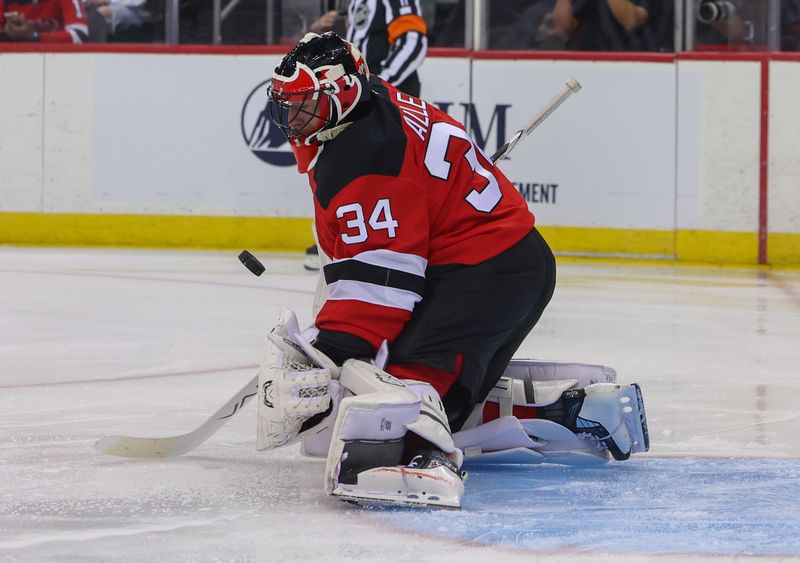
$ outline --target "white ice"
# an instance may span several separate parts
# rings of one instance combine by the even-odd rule
[[[300,255],[260,255],[268,271],[258,279],[241,267],[234,252],[209,252],[0,248],[0,561],[532,561],[741,560],[751,554],[759,560],[800,559],[800,367],[800,272],[560,260],[557,292],[541,321],[524,343],[517,356],[606,364],[615,368],[624,382],[639,382],[644,392],[651,434],[652,451],[628,462],[584,470],[547,466],[472,473],[462,512],[367,511],[339,502],[322,492],[322,462],[301,457],[297,446],[264,453],[255,452],[255,409],[251,404],[206,443],[184,457],[155,461],[131,460],[97,454],[91,445],[102,436],[116,434],[157,436],[193,430],[256,373],[263,337],[275,322],[279,306],[292,307],[307,324],[316,276],[304,271]]]

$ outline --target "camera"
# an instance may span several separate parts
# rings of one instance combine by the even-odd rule
[[[710,24],[714,22],[726,20],[732,16],[736,10],[734,5],[729,0],[700,0],[697,6],[697,20],[704,24]]]

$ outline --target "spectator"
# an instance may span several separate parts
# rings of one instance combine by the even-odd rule
[[[138,35],[151,17],[146,5],[148,0],[87,0],[86,4],[95,8],[108,24],[111,36],[115,39],[129,39]]]
[[[38,1],[0,0],[0,41],[56,43],[84,43],[88,36],[88,26],[86,13],[81,2],[77,0],[42,0]]]
[[[800,0],[782,0],[781,21],[781,50],[788,51],[800,51]]]
[[[567,39],[555,25],[553,14],[555,0],[513,0],[515,1],[492,2],[489,6],[490,27],[488,37],[488,49],[525,49],[558,50],[563,49]]]
[[[648,34],[648,38],[652,38],[652,44],[655,50],[663,52],[675,52],[675,10],[674,2],[670,1],[661,0],[652,3],[648,5],[648,10],[649,16],[647,24],[642,29],[642,33]],[[678,22],[682,25],[684,22]]]
[[[428,34],[429,44],[433,46],[444,47],[465,47],[465,17],[466,7],[465,0],[437,0],[432,8],[431,27]]]
[[[553,12],[555,24],[562,36],[569,37],[566,48],[574,50],[599,51],[642,51],[656,49],[655,41],[651,39],[645,27],[650,17],[648,4],[649,0],[557,0]]]

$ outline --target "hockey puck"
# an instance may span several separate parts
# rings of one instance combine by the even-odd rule
[[[252,254],[248,250],[243,250],[238,256],[239,259],[244,266],[252,273],[257,276],[260,276],[265,270],[265,268],[261,262]]]

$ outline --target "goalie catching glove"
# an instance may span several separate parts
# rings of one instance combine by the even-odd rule
[[[278,323],[268,336],[258,376],[258,401],[257,450],[269,449],[292,443],[302,438],[305,433],[323,423],[334,412],[342,393],[337,380],[340,368],[331,360],[314,348],[302,335],[295,314],[287,309],[282,309]]]

